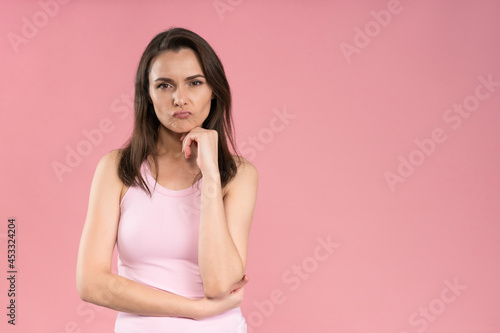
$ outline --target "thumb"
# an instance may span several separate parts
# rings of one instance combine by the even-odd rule
[[[232,287],[233,291],[241,288],[248,283],[248,276],[244,275],[242,279],[239,281]]]
[[[249,279],[247,275],[244,275],[242,279],[239,281],[237,285],[239,286],[237,287],[240,287],[246,285],[248,283]]]

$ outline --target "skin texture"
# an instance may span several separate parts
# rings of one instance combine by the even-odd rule
[[[120,211],[120,202],[128,188],[122,183],[117,174],[119,152],[115,150],[103,157],[98,164],[91,187],[88,210],[79,248],[77,266],[77,289],[82,300],[120,311],[149,316],[170,316],[203,319],[240,306],[248,279],[244,273],[246,265],[248,240],[257,194],[258,175],[254,166],[245,159],[238,167],[237,175],[222,189],[217,164],[217,132],[201,128],[210,111],[210,102],[213,97],[212,90],[203,77],[187,78],[199,74],[204,74],[193,50],[182,49],[177,52],[169,51],[160,54],[152,63],[150,74],[150,97],[157,116],[161,123],[158,144],[158,184],[176,191],[191,186],[194,177],[200,170],[203,176],[199,240],[199,266],[205,290],[205,297],[197,300],[188,299],[175,294],[148,287],[139,283],[111,273],[112,256],[116,241]],[[188,110],[193,114],[185,120],[171,116],[177,110]],[[150,169],[155,172],[151,163]]]

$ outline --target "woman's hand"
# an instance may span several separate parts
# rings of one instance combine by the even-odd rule
[[[245,274],[242,279],[235,285],[233,290],[228,294],[222,297],[218,298],[207,298],[206,296],[202,299],[199,300],[199,307],[198,316],[193,319],[199,320],[214,316],[235,308],[239,307],[244,298],[244,287],[248,282],[248,278]]]
[[[218,164],[218,133],[214,130],[208,130],[200,127],[196,127],[189,132],[184,134],[181,136],[182,144],[182,151],[184,152],[186,159],[190,157],[192,152],[191,145],[193,142],[197,148],[197,155],[196,162],[202,173],[213,172],[217,174],[219,173]]]

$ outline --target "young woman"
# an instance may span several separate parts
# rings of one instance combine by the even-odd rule
[[[112,151],[102,158],[98,164],[91,187],[88,210],[79,248],[77,268],[77,289],[82,300],[119,311],[115,325],[116,333],[141,332],[218,332],[246,332],[246,323],[240,308],[248,278],[245,274],[248,241],[257,194],[258,174],[254,166],[238,154],[232,155],[228,148],[228,140],[236,153],[232,137],[231,94],[222,64],[210,45],[196,33],[180,28],[173,28],[156,35],[144,51],[138,67],[135,85],[135,120],[133,133],[124,148]],[[118,274],[111,273],[112,254],[116,243],[118,254]]]

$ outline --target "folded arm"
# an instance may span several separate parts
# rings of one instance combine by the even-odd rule
[[[246,268],[248,241],[257,196],[258,176],[256,168],[249,162],[242,158],[243,162],[238,167],[238,171],[236,175],[227,186],[225,197],[221,188],[220,177],[218,173],[208,173],[203,175],[198,254],[198,261],[203,282],[205,295],[212,298],[222,297],[230,293],[242,279]]]
[[[82,300],[119,311],[141,315],[152,316],[182,317],[200,319],[221,313],[239,305],[242,299],[242,293],[209,301],[205,298],[196,300],[183,297],[179,295],[150,287],[115,274],[111,273],[112,254],[116,243],[120,210],[120,195],[123,185],[117,174],[118,156],[118,151],[113,151],[102,158],[96,169],[90,192],[88,211],[80,242],[76,271],[76,284],[79,295]]]

